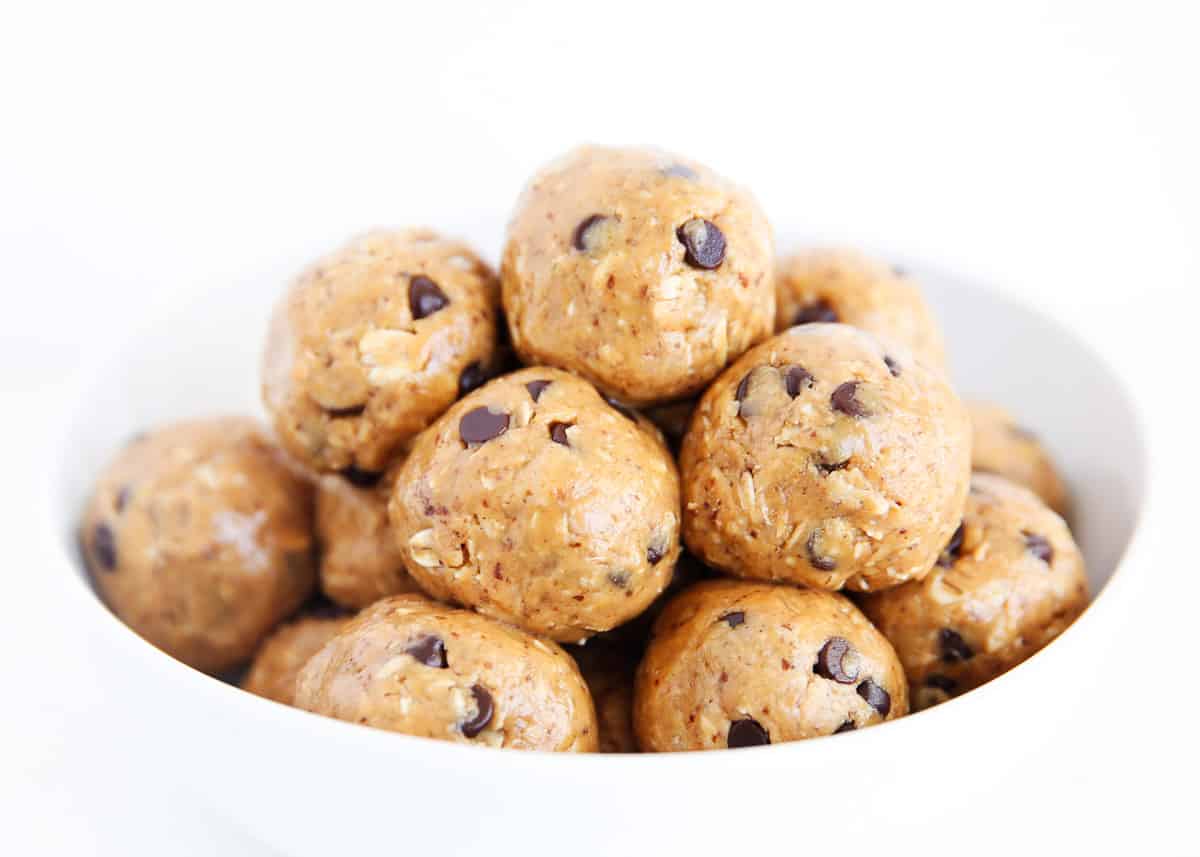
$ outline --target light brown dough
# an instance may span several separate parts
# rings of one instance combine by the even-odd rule
[[[297,682],[296,706],[324,715],[401,733],[451,741],[517,749],[588,752],[597,748],[597,723],[591,699],[574,661],[559,646],[473,612],[451,608],[412,594],[386,598],[364,611],[308,661]]]
[[[885,346],[871,335],[847,325],[816,323],[795,327],[748,352],[713,384],[701,400],[682,446],[680,461],[684,493],[684,537],[689,549],[711,566],[740,577],[784,580],[826,589],[877,590],[925,576],[960,521],[969,479],[970,438],[967,414],[941,373],[927,369],[896,345]]]
[[[625,622],[642,612],[667,584],[679,552],[679,486],[674,463],[654,431],[605,402],[588,382],[562,371],[539,366],[498,378],[460,401],[418,438],[399,473],[388,511],[408,572],[429,595],[453,601],[560,641],[576,642]]]
[[[803,251],[780,261],[776,276],[776,332],[794,325],[817,322],[839,322],[863,329],[879,338],[905,347],[930,368],[943,369],[945,361],[944,345],[939,327],[917,284],[899,270],[852,250],[823,248]]]
[[[293,705],[297,678],[302,668],[312,656],[349,623],[353,613],[327,615],[304,615],[277,628],[260,646],[241,684],[244,690],[287,705]]]
[[[633,721],[640,747],[646,751],[704,750],[785,742],[844,732],[903,716],[908,711],[907,688],[901,666],[890,644],[847,598],[837,594],[782,585],[723,580],[698,583],[673,600],[656,622],[652,638],[636,677]]]
[[[638,753],[632,722],[633,680],[638,661],[627,647],[605,643],[599,640],[592,640],[585,646],[571,648],[571,653],[578,664],[592,697],[597,716],[599,731],[599,753]]]
[[[498,283],[492,271],[465,245],[421,228],[363,235],[313,265],[296,280],[276,307],[263,362],[263,399],[282,443],[293,456],[315,470],[375,473],[383,470],[404,442],[426,427],[462,393],[483,382],[498,358]]]
[[[1069,500],[1067,489],[1047,451],[1034,435],[1020,426],[1008,411],[997,405],[981,402],[967,402],[973,430],[972,465],[975,471],[997,474],[1029,488],[1060,515],[1067,515]]]
[[[194,668],[215,674],[245,662],[272,628],[299,607],[314,586],[311,488],[289,465],[252,419],[220,418],[173,424],[136,439],[116,456],[101,476],[83,518],[81,536],[87,562],[100,595],[118,617],[149,642]]]
[[[542,169],[525,188],[510,222],[501,270],[504,304],[514,345],[525,362],[554,365],[582,375],[607,392],[638,407],[697,393],[741,352],[769,335],[774,321],[773,240],[769,224],[753,198],[703,166],[654,149],[583,146]]]
[[[1083,559],[1062,519],[1025,488],[995,475],[975,474],[961,527],[928,578],[860,599],[863,610],[895,646],[908,676],[914,708],[925,708],[983,684],[1031,656],[1055,638],[1085,609],[1089,597]]]

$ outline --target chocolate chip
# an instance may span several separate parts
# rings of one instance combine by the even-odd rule
[[[958,687],[958,683],[954,678],[935,673],[927,676],[924,683],[928,687],[934,688],[950,694],[956,691]]]
[[[436,635],[424,635],[410,642],[404,651],[416,660],[428,667],[443,669],[448,667],[444,641]]]
[[[552,422],[549,427],[549,435],[553,442],[566,446],[570,446],[567,434],[567,429],[571,424],[560,422]]]
[[[637,418],[633,410],[623,404],[611,396],[603,395],[604,400],[612,407],[628,419],[636,423]]]
[[[745,623],[745,615],[744,611],[732,611],[724,614],[719,617],[719,621],[723,621],[727,623],[730,628],[735,628]]]
[[[485,407],[478,407],[463,415],[460,420],[460,437],[465,444],[481,444],[496,438],[503,434],[507,430],[509,423],[509,415],[505,413],[496,413]]]
[[[653,544],[647,547],[647,560],[650,565],[655,565],[662,560],[666,552],[666,546],[662,547]]]
[[[961,521],[947,544],[940,554],[936,562],[937,565],[944,568],[949,568],[953,566],[961,554],[964,537],[965,525]]]
[[[805,387],[811,388],[814,384],[815,380],[812,374],[802,366],[796,365],[788,367],[785,377],[785,384],[788,395],[792,398],[796,398]]]
[[[324,409],[325,413],[332,418],[349,418],[361,416],[364,412],[366,408],[366,403],[343,408],[328,408]]]
[[[341,475],[352,484],[361,488],[375,487],[383,476],[383,472],[364,470],[352,465],[345,468],[341,471]]]
[[[709,221],[696,218],[687,221],[676,230],[676,236],[685,248],[685,262],[695,268],[710,270],[718,268],[725,258],[726,242],[724,235],[718,227]]]
[[[596,237],[596,227],[608,219],[604,214],[592,214],[578,224],[573,235],[572,244],[577,251],[588,251],[595,249]]]
[[[727,747],[732,748],[739,748],[766,745],[771,743],[769,734],[766,729],[753,718],[745,718],[731,722],[727,736]]]
[[[899,377],[901,373],[901,368],[898,362],[889,355],[884,355],[883,360],[889,371],[893,377]]]
[[[411,278],[409,289],[409,303],[412,316],[415,321],[425,318],[442,309],[450,303],[449,299],[435,282],[430,278],[420,275]]]
[[[941,628],[938,634],[938,643],[942,662],[951,663],[969,660],[974,656],[974,652],[958,632],[948,628]]]
[[[735,398],[739,403],[743,402],[748,392],[751,376],[753,374],[753,370],[743,377],[739,383],[735,391]]]
[[[886,717],[890,711],[891,703],[890,693],[869,678],[858,685],[857,690],[858,695],[864,699],[868,705],[882,716]]]
[[[115,570],[117,563],[115,536],[110,526],[106,523],[100,521],[93,530],[92,547],[93,551],[103,570],[111,572]]]
[[[855,723],[851,720],[846,720],[834,730],[834,734],[840,734],[846,732],[853,731],[857,728]]]
[[[123,485],[118,491],[114,499],[114,508],[119,513],[123,511],[129,500],[132,491],[130,485]]]
[[[806,543],[806,551],[810,565],[819,570],[826,571],[832,571],[837,567],[836,559],[820,554],[817,547],[817,541],[820,532],[818,528],[811,531]]]
[[[525,385],[533,401],[537,402],[544,391],[552,382],[548,380],[534,380]]]
[[[819,299],[800,308],[793,317],[792,325],[801,325],[811,323],[834,323],[838,321],[838,315],[831,305],[825,299]]]
[[[816,459],[817,468],[825,475],[846,468],[852,459],[848,458],[840,462],[831,463],[827,462],[822,459]]]
[[[844,684],[851,684],[858,678],[859,670],[858,657],[849,641],[842,637],[835,636],[827,640],[818,653],[818,657],[813,669],[819,676]]]
[[[606,579],[615,586],[622,588],[626,588],[630,580],[630,574],[625,571],[609,572]]]
[[[1047,538],[1039,534],[1026,531],[1021,531],[1025,541],[1026,549],[1037,558],[1048,564],[1052,563],[1053,555],[1053,550]]]
[[[677,177],[692,180],[698,177],[696,172],[686,165],[675,163],[661,170],[662,175],[669,177]]]
[[[469,364],[464,368],[460,374],[458,384],[458,394],[460,398],[466,395],[481,386],[487,379],[487,374],[480,362],[476,361]]]
[[[460,728],[464,736],[468,738],[474,738],[488,726],[492,719],[494,711],[494,704],[492,696],[489,691],[479,684],[474,684],[470,690],[476,704],[476,714],[468,720],[461,723]]]
[[[832,408],[849,416],[860,418],[870,416],[869,412],[857,397],[858,381],[849,381],[841,384],[835,389],[830,398]]]

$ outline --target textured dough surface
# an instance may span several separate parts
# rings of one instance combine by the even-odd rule
[[[682,445],[680,462],[684,494],[684,537],[689,549],[711,566],[740,577],[784,580],[827,589],[878,590],[926,575],[961,519],[970,472],[970,433],[965,410],[940,372],[930,371],[899,347],[882,344],[869,334],[846,325],[817,323],[794,327],[745,354],[712,385],[701,400]]]
[[[241,684],[244,690],[287,705],[293,705],[297,678],[301,670],[309,659],[348,624],[353,615],[308,615],[302,616],[277,628],[260,646]]]
[[[637,406],[686,397],[701,390],[730,360],[769,335],[774,321],[773,240],[768,222],[752,197],[702,166],[654,149],[582,146],[539,171],[521,195],[509,225],[501,270],[503,298],[513,343],[525,362],[558,366],[584,376],[605,391]],[[726,248],[720,263],[708,269],[690,263],[683,228],[692,229],[706,221],[717,228]]]
[[[282,443],[291,455],[317,471],[382,471],[402,444],[427,426],[467,388],[482,381],[498,358],[498,283],[493,273],[467,246],[423,229],[370,232],[315,263],[297,278],[277,306],[270,328],[263,364],[263,399]]]
[[[1000,406],[982,402],[967,402],[973,431],[972,454],[972,467],[976,472],[994,473],[1029,488],[1059,515],[1067,515],[1069,500],[1067,489],[1047,451],[1035,436],[1018,424],[1012,414]]]
[[[853,250],[822,248],[797,253],[780,261],[776,275],[776,332],[798,324],[817,322],[839,322],[863,329],[883,340],[897,343],[907,348],[930,368],[944,369],[945,357],[943,339],[935,318],[916,283],[898,270]]]
[[[389,597],[366,609],[306,663],[297,682],[296,705],[330,717],[416,736],[515,749],[589,752],[597,748],[597,723],[590,696],[574,661],[557,645],[469,611],[454,609],[413,594]]]
[[[1088,586],[1083,559],[1064,521],[1025,488],[995,475],[975,474],[962,523],[962,532],[925,579],[861,598],[862,609],[894,645],[905,668],[915,708],[925,708],[987,682],[1031,656],[1060,634],[1087,607]]]
[[[214,674],[249,659],[262,639],[281,620],[296,610],[312,590],[316,577],[312,554],[312,502],[310,485],[293,471],[254,421],[241,418],[216,418],[174,424],[137,438],[117,455],[101,476],[83,518],[81,537],[87,562],[100,595],[118,617],[153,645],[195,668]]]
[[[394,534],[410,574],[433,597],[458,603],[560,641],[576,642],[627,621],[643,611],[666,586],[679,553],[679,486],[675,465],[652,426],[609,405],[587,381],[558,370],[539,366],[498,378],[458,402],[416,441],[399,474],[389,507]],[[464,440],[479,417],[499,434],[468,443]]]
[[[639,745],[646,751],[702,750],[799,740],[862,728],[907,714],[907,688],[902,668],[890,644],[848,599],[839,594],[775,584],[722,580],[699,583],[672,600],[656,623],[653,636],[636,676],[634,722]]]

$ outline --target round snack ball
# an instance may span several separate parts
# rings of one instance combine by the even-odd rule
[[[344,471],[353,478],[382,471],[402,444],[427,426],[462,393],[483,382],[497,356],[498,285],[493,273],[467,246],[422,229],[368,233],[316,263],[296,280],[275,310],[263,361],[263,399],[283,445],[295,458],[318,471]]]
[[[241,685],[244,690],[287,705],[293,705],[298,674],[310,658],[349,623],[353,615],[347,612],[340,614],[332,613],[328,615],[317,613],[302,616],[281,626],[268,637],[259,648]]]
[[[398,476],[389,507],[394,534],[410,574],[432,597],[453,601],[559,641],[576,642],[619,625],[642,612],[666,586],[679,553],[679,484],[674,462],[651,426],[607,403],[588,382],[565,372],[538,366],[495,379],[457,403],[417,439]]]
[[[902,668],[890,644],[848,599],[838,594],[774,584],[721,580],[699,583],[673,600],[656,622],[653,636],[636,676],[633,723],[641,750],[658,752],[733,748],[799,740],[854,730],[903,716],[908,710],[907,689]]]
[[[840,322],[865,330],[886,341],[894,342],[909,349],[915,357],[934,369],[944,369],[945,357],[942,336],[935,318],[917,285],[901,271],[851,250],[831,249],[813,249],[790,256],[779,263],[775,279],[776,299],[775,331],[781,331],[791,326],[819,322]]]
[[[682,446],[680,462],[684,494],[684,537],[689,549],[710,565],[740,577],[786,580],[825,589],[878,590],[926,575],[961,518],[970,472],[970,438],[967,414],[941,373],[926,368],[901,349],[883,345],[871,335],[846,325],[817,323],[792,328],[747,353],[719,378],[702,398]]]
[[[405,568],[404,561],[388,520],[387,505],[401,462],[396,462],[378,479],[353,482],[338,474],[324,475],[316,485],[315,523],[320,552],[320,585],[326,596],[341,606],[355,609],[365,607],[385,596],[420,590]]]
[[[589,689],[595,708],[598,724],[598,751],[604,753],[638,753],[632,722],[633,679],[638,660],[627,647],[592,640],[585,646],[573,648],[572,652]]]
[[[1032,490],[1052,509],[1061,515],[1066,515],[1069,500],[1066,487],[1047,451],[1035,436],[1018,424],[1010,413],[1000,406],[982,402],[967,402],[973,431],[972,466],[976,472],[993,473],[1007,478]]]
[[[271,628],[301,605],[314,586],[311,493],[309,484],[294,472],[252,419],[220,418],[178,423],[139,437],[118,454],[101,476],[83,518],[81,536],[85,557],[100,595],[118,617],[147,641],[192,667],[213,674],[247,661]]]
[[[1031,656],[1055,638],[1084,610],[1088,601],[1088,585],[1082,557],[1062,519],[1025,488],[994,475],[977,474],[973,477],[962,524],[948,543],[932,573],[923,580],[861,598],[862,609],[894,645],[907,673],[914,708],[922,709],[983,684]]]
[[[475,613],[448,607],[411,594],[387,598],[366,609],[306,663],[297,682],[296,706],[327,716],[406,734],[459,742],[517,749],[588,752],[597,749],[597,724],[592,702],[574,661],[559,646]]]
[[[501,268],[503,299],[514,346],[526,363],[542,363],[567,369],[586,377],[603,390],[637,406],[696,394],[738,354],[770,335],[774,318],[773,241],[768,221],[752,197],[703,166],[654,149],[583,146],[545,167],[525,188],[510,223]]]

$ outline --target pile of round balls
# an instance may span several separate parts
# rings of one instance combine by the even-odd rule
[[[979,686],[1043,648],[1086,607],[1084,562],[1062,517],[1067,493],[1044,449],[999,406],[962,404],[947,380],[941,335],[917,284],[903,272],[850,251],[815,249],[775,262],[771,228],[752,196],[700,164],[652,149],[581,147],[541,170],[522,193],[510,222],[498,278],[470,247],[423,229],[371,232],[313,263],[280,298],[266,341],[261,384],[271,432],[245,417],[216,418],[165,426],[132,440],[101,476],[81,523],[84,554],[99,593],[117,616],[152,644],[200,671],[239,678],[246,690],[334,718],[428,738],[519,749],[622,752],[737,748],[832,735],[898,718]]]

